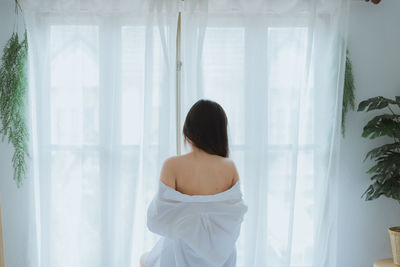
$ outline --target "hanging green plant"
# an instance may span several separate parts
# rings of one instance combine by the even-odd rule
[[[11,37],[4,48],[1,59],[2,63],[0,69],[0,121],[1,123],[0,132],[3,142],[6,137],[14,148],[14,153],[12,159],[14,173],[13,177],[18,187],[22,185],[23,180],[26,176],[27,168],[27,159],[29,156],[27,144],[29,137],[26,120],[26,96],[28,84],[27,77],[27,58],[28,46],[26,29],[24,26],[24,32],[22,40],[18,35],[18,26],[15,27]],[[22,11],[21,7],[16,0],[16,15],[18,20],[18,10]]]
[[[343,97],[342,108],[342,128],[341,126],[342,134],[343,138],[345,134],[345,126],[346,116],[349,110],[354,110],[355,108],[355,89],[353,72],[352,67],[352,63],[349,57],[349,53],[347,49],[346,54],[345,76],[344,79]]]

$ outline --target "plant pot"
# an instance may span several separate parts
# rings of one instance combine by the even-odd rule
[[[397,227],[390,227],[388,230],[390,238],[391,246],[392,250],[393,260],[394,264],[399,265],[400,265],[400,228],[399,226]]]

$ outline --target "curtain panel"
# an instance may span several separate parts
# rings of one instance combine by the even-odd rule
[[[146,209],[157,188],[157,182],[163,160],[176,154],[177,108],[181,109],[181,122],[193,103],[202,97],[218,101],[228,114],[231,156],[236,162],[243,188],[245,200],[249,207],[238,244],[238,267],[285,266],[336,267],[336,185],[348,6],[347,0],[254,0],[248,1],[184,0],[153,0],[149,1],[129,0],[24,0],[30,47],[29,56],[31,148],[33,157],[31,175],[27,182],[31,195],[29,250],[30,267],[82,267],[139,266],[139,256],[151,248],[159,238],[146,229]],[[181,107],[176,106],[176,53],[177,15],[182,12],[181,49],[182,58]]]

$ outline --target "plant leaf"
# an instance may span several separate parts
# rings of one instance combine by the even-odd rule
[[[375,110],[378,109],[382,109],[386,107],[390,104],[398,104],[394,100],[382,97],[383,96],[380,96],[376,97],[370,98],[359,103],[358,110],[356,111],[363,111],[368,107],[367,111]]]
[[[400,115],[387,114],[383,114],[375,117],[369,121],[363,129],[362,137],[367,138],[374,139],[381,136],[387,136],[396,138],[400,138],[400,125],[399,118],[400,120]]]
[[[354,90],[355,92],[354,77],[352,67],[352,63],[350,59],[348,53],[349,55],[348,49],[346,52],[346,64],[344,82],[343,94],[342,107],[342,126],[341,124],[342,135],[344,138],[345,130],[345,126],[346,116],[349,110],[354,110],[355,108],[355,97]]]
[[[371,150],[371,151],[368,152],[364,160],[364,161],[368,159],[374,159],[383,155],[390,151],[396,152],[400,152],[400,143],[397,142],[397,143],[386,144]]]
[[[26,71],[28,46],[27,37],[27,33],[25,30],[24,38],[20,43],[18,33],[14,32],[3,50],[2,63],[0,70],[0,120],[1,124],[0,131],[3,141],[6,137],[10,143],[14,146],[14,153],[12,160],[14,171],[13,179],[19,187],[26,175],[27,167],[26,157],[29,157],[28,148],[27,144],[29,136],[25,119],[25,110],[26,94],[28,85],[28,81]]]
[[[365,197],[365,200],[369,201],[372,200],[376,199],[383,195],[390,198],[400,201],[400,177],[393,177],[392,179],[384,184],[378,183],[380,182],[375,182],[367,188],[367,190],[363,193],[362,197],[366,196]]]
[[[370,179],[378,181],[382,184],[391,179],[394,177],[400,176],[400,154],[399,152],[395,152],[389,151],[384,155],[380,157],[376,160],[376,164],[367,171],[367,173],[371,174],[375,174]]]

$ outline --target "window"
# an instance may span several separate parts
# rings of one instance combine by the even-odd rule
[[[261,32],[254,33],[243,27],[210,27],[206,29],[202,53],[203,96],[219,102],[225,108],[229,120],[231,136],[231,151],[243,179],[249,179],[245,185],[249,187],[247,194],[259,194],[260,203],[252,203],[254,211],[248,213],[239,242],[238,266],[245,266],[245,252],[251,239],[262,239],[264,251],[256,252],[266,255],[269,265],[280,266],[286,259],[291,258],[291,266],[306,266],[311,263],[313,255],[314,233],[313,195],[314,185],[314,152],[316,148],[313,143],[313,103],[312,84],[305,87],[307,43],[307,27],[284,27],[268,26],[261,33],[265,36],[255,36]],[[254,226],[261,228],[256,233],[262,237],[252,236],[246,237],[246,228],[254,230]],[[264,168],[248,162],[252,158],[252,154],[263,155],[261,159],[256,159]],[[245,170],[253,166],[260,168],[258,172]],[[259,73],[251,73],[255,68],[247,64],[255,64]],[[266,266],[267,263],[255,263],[256,266]],[[260,179],[248,176],[258,174]],[[294,199],[295,207],[290,206]],[[255,52],[251,49],[260,50]]]
[[[66,267],[135,266],[141,253],[152,248],[157,238],[146,230],[145,219],[146,209],[155,192],[162,160],[176,152],[176,109],[175,80],[176,70],[175,53],[176,28],[170,24],[159,26],[160,21],[135,20],[122,16],[111,15],[90,23],[80,19],[78,24],[62,23],[47,17],[44,41],[49,48],[43,61],[49,66],[41,77],[43,86],[38,94],[39,111],[40,185],[42,261],[44,267],[53,266]],[[238,266],[312,266],[316,250],[316,226],[321,215],[317,213],[317,189],[321,188],[320,175],[325,174],[328,149],[320,146],[316,136],[316,127],[324,117],[316,117],[319,89],[314,80],[315,55],[309,51],[310,41],[308,29],[305,24],[281,25],[275,21],[265,21],[254,27],[235,19],[234,23],[221,23],[210,16],[210,20],[199,30],[192,25],[182,28],[183,52],[182,117],[198,98],[208,98],[221,103],[228,116],[231,154],[237,165],[241,177],[245,198],[250,208],[246,218],[238,245]]]

